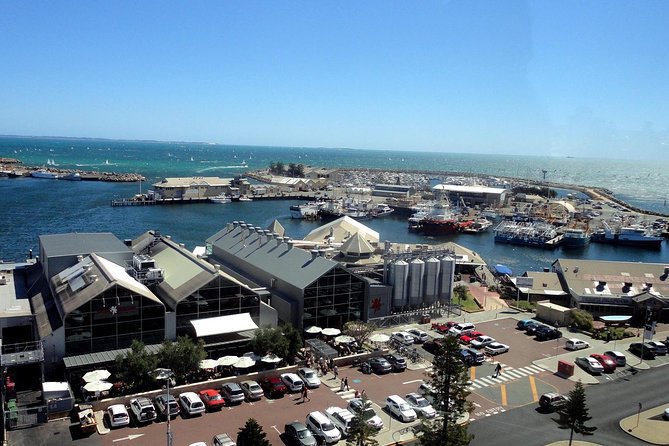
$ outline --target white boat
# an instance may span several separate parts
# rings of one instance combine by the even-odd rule
[[[479,233],[487,231],[491,227],[493,223],[485,218],[476,218],[478,219],[465,221],[460,222],[460,231],[466,233]]]
[[[41,170],[33,171],[30,175],[35,178],[48,179],[58,179],[59,177],[58,173],[50,172],[44,169],[39,169]]]
[[[385,203],[378,203],[372,210],[372,216],[376,218],[385,216],[394,212],[394,209],[389,206]]]
[[[653,248],[660,248],[663,240],[661,236],[653,234],[649,229],[643,226],[639,225],[623,226],[616,229],[611,228],[605,221],[602,221],[604,228],[592,234],[591,241],[598,243],[607,243],[615,245],[633,246]]]
[[[220,204],[230,203],[231,201],[230,197],[227,196],[223,194],[220,195],[212,197],[209,198],[209,201],[213,203]]]
[[[291,205],[290,208],[291,218],[298,219],[314,219],[318,217],[319,203],[315,202],[310,203],[306,203],[301,205]]]
[[[70,173],[65,175],[59,176],[58,180],[59,179],[61,180],[76,181],[81,181],[81,175],[77,172],[73,172],[75,173]]]
[[[249,202],[253,201],[252,198],[248,197],[249,196],[241,195],[243,196],[239,196],[238,201],[243,202]]]

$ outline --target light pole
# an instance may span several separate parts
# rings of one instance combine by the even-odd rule
[[[154,371],[157,379],[166,381],[166,401],[165,399],[166,406],[165,408],[166,412],[167,446],[172,446],[172,442],[173,438],[172,433],[170,429],[170,420],[171,416],[170,411],[170,395],[169,390],[170,382],[174,374],[171,369],[163,368],[159,368]]]

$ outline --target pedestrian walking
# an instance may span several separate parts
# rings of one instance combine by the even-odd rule
[[[335,364],[333,368],[334,379],[338,379],[338,368]]]
[[[498,363],[495,368],[493,377],[496,378],[501,374],[502,370],[502,368],[501,363]]]
[[[345,377],[344,380],[344,386],[348,392],[350,389],[348,381],[348,377]]]
[[[345,384],[344,380],[341,380],[340,387],[340,392],[343,392],[345,388]]]
[[[310,401],[310,399],[308,396],[308,388],[305,386],[303,386],[302,393],[302,402]]]

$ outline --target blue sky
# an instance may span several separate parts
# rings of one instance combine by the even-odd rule
[[[356,148],[512,154],[537,154],[628,158],[666,155],[669,144],[669,2],[665,1],[362,1],[133,1],[1,1],[0,134],[46,135],[219,142],[229,144]]]

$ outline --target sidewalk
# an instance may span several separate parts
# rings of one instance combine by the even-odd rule
[[[663,445],[669,445],[669,421],[663,419],[662,415],[666,406],[659,406],[642,412],[638,415],[635,415],[622,419],[619,424],[621,428],[626,433],[650,444]]]

